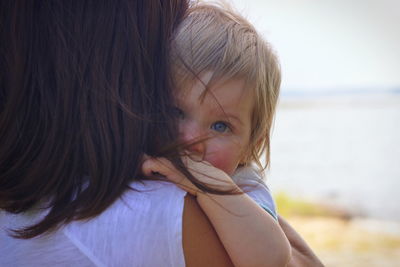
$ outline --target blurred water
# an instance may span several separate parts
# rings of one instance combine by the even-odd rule
[[[322,200],[338,204],[358,214],[385,219],[400,220],[400,94],[391,95],[361,95],[311,98],[307,97],[283,98],[279,106],[272,137],[271,169],[267,174],[267,182],[274,192],[285,191],[298,196]]]

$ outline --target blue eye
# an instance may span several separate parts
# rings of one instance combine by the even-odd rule
[[[174,107],[173,109],[173,113],[175,117],[179,119],[183,119],[185,116],[184,112],[179,108],[178,107]]]
[[[216,122],[211,125],[211,129],[218,132],[223,133],[229,130],[229,126],[226,123],[222,122]]]

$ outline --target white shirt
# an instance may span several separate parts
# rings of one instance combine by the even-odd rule
[[[4,212],[0,213],[0,267],[17,266],[114,266],[122,267],[127,266],[185,266],[182,243],[182,220],[185,191],[180,189],[172,183],[155,181],[147,181],[143,183],[132,183],[133,187],[141,192],[129,190],[123,196],[97,217],[87,221],[75,221],[47,235],[25,240],[12,238],[7,235],[6,229],[19,227],[30,224],[42,216],[36,213],[28,213],[15,215]]]

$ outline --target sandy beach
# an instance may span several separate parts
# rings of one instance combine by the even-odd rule
[[[395,220],[388,220],[378,219],[367,216],[360,216],[350,210],[340,206],[328,205],[322,202],[311,201],[294,197],[286,193],[282,192],[274,195],[276,201],[279,214],[288,220],[307,242],[326,266],[331,267],[342,266],[363,267],[400,266],[400,222]]]
[[[387,221],[382,221],[364,218],[353,218],[348,220],[332,217],[317,217],[291,216],[287,218],[309,244],[327,267],[344,266],[359,267],[383,267],[396,267],[400,266],[400,223]]]

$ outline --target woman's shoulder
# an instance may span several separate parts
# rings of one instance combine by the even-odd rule
[[[122,196],[100,215],[88,221],[75,221],[67,225],[63,232],[78,246],[82,247],[81,251],[87,251],[89,256],[96,262],[100,262],[107,266],[129,266],[133,264],[137,266],[184,266],[184,257],[182,247],[182,221],[185,191],[180,189],[172,183],[157,181],[133,182],[130,187]]]
[[[186,191],[183,190],[171,182],[166,181],[148,180],[144,181],[136,181],[131,183],[128,190],[127,189],[117,202],[116,200],[115,207],[111,207],[111,210],[116,207],[121,208],[138,209],[149,211],[148,209],[154,209],[160,206],[164,209],[167,208],[176,208],[176,205],[183,205],[184,197],[186,195]]]

